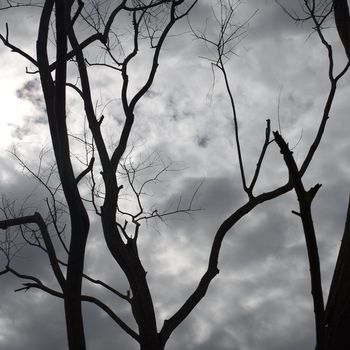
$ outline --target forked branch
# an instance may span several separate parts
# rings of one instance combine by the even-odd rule
[[[15,226],[28,224],[32,223],[37,224],[41,232],[48,254],[49,259],[54,273],[63,291],[65,287],[65,279],[59,265],[55,250],[45,223],[41,215],[36,211],[35,214],[30,216],[25,216],[17,218],[9,219],[0,221],[0,229],[5,230],[10,227]]]
[[[318,248],[315,230],[311,210],[311,205],[314,198],[321,185],[317,184],[308,191],[305,190],[300,173],[294,159],[293,155],[288,146],[280,134],[277,131],[273,133],[274,135],[275,141],[279,147],[289,171],[289,175],[292,182],[299,201],[299,215],[301,219],[303,227],[308,255],[310,269],[311,285],[311,292],[313,300],[315,316],[316,330],[317,350],[325,350],[325,321],[324,304],[321,279],[320,261],[318,252]]]

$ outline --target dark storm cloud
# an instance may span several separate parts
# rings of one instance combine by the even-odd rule
[[[16,94],[19,99],[22,99],[30,102],[37,110],[43,112],[41,113],[45,113],[46,109],[44,99],[42,95],[41,87],[40,82],[38,79],[34,79],[26,82],[21,88],[16,91]],[[39,117],[34,121],[40,123],[42,118]]]
[[[12,126],[12,130],[11,135],[14,140],[22,141],[29,137],[33,134],[33,130],[40,131],[39,129],[46,126],[48,122],[47,123],[46,109],[44,100],[42,95],[40,83],[38,79],[33,79],[25,82],[23,86],[16,91],[16,97],[23,101],[28,102],[28,106],[30,110],[29,115],[24,116],[23,121],[21,125],[9,124]]]
[[[5,277],[2,282],[6,282],[6,288],[9,293],[7,295],[5,288],[1,288],[4,290],[3,296],[8,302],[0,307],[2,318],[1,327],[3,331],[0,338],[0,344],[1,348],[12,350],[18,350],[27,347],[31,349],[45,349],[62,350],[66,348],[66,342],[61,340],[65,337],[64,330],[63,305],[52,297],[38,292],[22,292],[14,293],[13,289],[18,288],[18,279],[12,281]]]

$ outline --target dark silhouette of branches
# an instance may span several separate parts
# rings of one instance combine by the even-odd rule
[[[323,32],[323,24],[333,9],[338,32],[347,53],[347,34],[345,34],[345,24],[348,20],[348,8],[347,3],[337,2],[310,1],[304,0],[304,10],[308,16],[304,18],[296,17],[283,7],[286,13],[295,20],[312,20],[314,28],[327,52],[329,61],[328,76],[330,83],[330,88],[317,133],[302,164],[299,169],[287,144],[278,132],[274,132],[275,140],[279,147],[289,171],[289,176],[297,196],[299,204],[299,212],[292,212],[301,218],[308,254],[311,282],[311,291],[314,307],[316,331],[316,350],[324,350],[347,349],[350,344],[345,329],[345,323],[349,318],[348,304],[349,298],[344,297],[344,292],[349,290],[348,284],[343,279],[349,268],[345,255],[348,249],[348,224],[349,214],[347,214],[345,229],[341,247],[335,269],[326,308],[324,306],[318,246],[311,208],[312,202],[321,186],[317,184],[308,190],[304,188],[302,178],[310,164],[314,155],[318,148],[325,130],[335,95],[338,81],[342,78],[349,68],[349,62],[336,76],[334,72],[334,57],[332,45],[327,40]]]
[[[238,172],[246,200],[237,208],[229,208],[231,212],[214,233],[207,268],[190,294],[175,312],[158,328],[156,313],[145,270],[138,251],[139,234],[143,224],[151,220],[165,220],[170,216],[183,214],[190,215],[199,210],[196,200],[202,181],[184,201],[181,194],[164,208],[151,205],[152,188],[160,184],[168,174],[179,170],[156,153],[144,158],[133,156],[130,138],[138,113],[137,107],[154,84],[165,43],[175,25],[194,9],[198,0],[139,0],[104,3],[94,2],[46,0],[42,5],[36,42],[36,57],[32,57],[10,41],[8,24],[0,38],[4,45],[30,62],[40,77],[55,162],[46,168],[44,164],[45,151],[39,155],[39,165],[35,172],[14,150],[13,155],[21,165],[48,193],[44,208],[38,208],[30,214],[25,210],[26,200],[18,211],[14,202],[2,196],[0,227],[4,232],[0,242],[0,249],[6,262],[0,276],[9,273],[24,281],[19,291],[39,289],[53,296],[63,299],[69,350],[86,350],[82,302],[89,302],[99,307],[125,332],[139,344],[141,350],[164,350],[169,337],[200,303],[219,270],[219,259],[223,242],[229,231],[243,218],[261,204],[294,190],[299,202],[299,211],[294,213],[301,219],[308,253],[316,329],[317,350],[339,350],[339,342],[335,341],[350,318],[348,309],[341,310],[341,304],[349,305],[349,285],[346,281],[349,269],[348,256],[349,220],[347,220],[343,241],[326,309],[324,305],[316,234],[312,217],[311,204],[321,185],[306,190],[303,181],[323,137],[339,81],[349,69],[349,63],[336,74],[332,47],[324,35],[324,24],[334,10],[336,25],[347,55],[349,50],[349,13],[346,1],[302,1],[303,16],[299,16],[278,2],[284,11],[295,21],[312,21],[313,27],[328,55],[328,76],[330,87],[320,121],[305,157],[298,166],[286,141],[279,132],[271,132],[271,122],[267,118],[264,137],[255,168],[249,176],[244,164],[244,150],[240,140],[239,117],[227,63],[235,53],[235,48],[246,36],[248,25],[255,13],[238,25],[234,16],[241,1],[219,0],[213,8],[213,17],[218,32],[212,36],[206,29],[197,30],[191,25],[192,32],[208,49],[208,57],[204,57],[221,76],[232,115]],[[106,282],[85,273],[84,264],[92,214],[99,220],[101,234],[112,257],[127,279],[129,290],[125,295]],[[103,111],[99,114],[90,76],[90,69],[103,69],[120,77],[119,99],[122,116],[119,135],[110,148],[102,129],[108,114]],[[39,249],[46,254],[59,289],[50,288],[38,276],[20,273],[14,266],[14,257],[24,246]],[[257,193],[256,185],[261,175],[267,152],[281,151],[289,177],[269,191]],[[83,294],[83,281],[103,288],[129,305],[138,330],[133,330],[114,310],[97,297]],[[69,123],[67,89],[71,89],[79,100],[86,118],[81,124],[82,134],[74,134],[69,131]],[[142,49],[146,42],[149,47],[152,62],[145,69],[144,81],[132,74],[132,65],[142,57]],[[124,44],[116,25],[121,17],[127,23],[128,44]],[[94,61],[85,54],[94,43],[101,47],[102,55]],[[32,5],[9,0],[2,10]],[[72,151],[72,143],[78,143],[83,155]],[[82,39],[79,31],[84,26],[90,33]],[[70,69],[71,65],[76,76],[71,80]],[[60,180],[54,179],[56,173]]]
[[[350,20],[349,9],[348,2],[344,0],[333,0],[332,3],[333,3],[335,22],[338,33],[340,38],[342,42],[347,56],[350,61],[350,32],[349,34]]]

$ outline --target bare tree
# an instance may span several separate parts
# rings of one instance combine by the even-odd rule
[[[157,70],[161,48],[169,32],[176,22],[184,18],[195,5],[196,1],[187,4],[183,1],[122,1],[111,9],[107,16],[96,7],[95,22],[88,22],[96,32],[80,43],[75,32],[75,24],[79,17],[89,20],[92,8],[84,15],[84,3],[72,1],[68,2],[50,0],[44,2],[41,12],[35,59],[9,43],[9,30],[7,26],[5,36],[1,36],[3,43],[29,60],[37,69],[40,76],[55,157],[62,188],[69,212],[71,232],[66,265],[66,275],[64,276],[46,225],[40,213],[18,218],[9,219],[1,221],[1,229],[16,225],[36,224],[40,231],[53,271],[62,291],[51,290],[43,285],[36,277],[18,276],[34,281],[27,288],[39,288],[64,299],[69,349],[85,349],[85,340],[81,304],[82,299],[92,299],[81,295],[86,243],[90,226],[88,214],[78,188],[78,183],[92,168],[94,161],[93,156],[86,170],[76,177],[72,164],[67,127],[66,104],[66,91],[67,85],[75,89],[82,98],[89,126],[102,168],[102,173],[104,184],[104,197],[100,215],[106,242],[111,253],[126,275],[130,284],[132,297],[122,296],[131,303],[133,313],[139,328],[138,335],[119,319],[115,317],[116,321],[134,338],[140,343],[142,349],[160,349],[164,347],[164,343],[158,335],[153,305],[146,278],[146,273],[139,259],[136,246],[137,238],[138,222],[136,222],[135,236],[128,236],[123,226],[116,224],[116,215],[118,208],[118,197],[121,187],[118,183],[116,172],[125,150],[134,120],[134,113],[136,105],[152,84]],[[115,69],[120,71],[122,78],[121,98],[125,119],[119,142],[113,153],[109,155],[101,131],[101,119],[96,119],[86,62],[83,50],[96,40],[101,42],[114,65]],[[132,95],[129,89],[128,67],[138,52],[142,27],[149,29],[153,49],[153,60],[146,80],[138,91]],[[133,43],[129,53],[120,61],[115,58],[110,47],[113,35],[113,24],[122,13],[129,13],[132,19]],[[67,83],[67,64],[72,58],[76,62],[80,83],[80,87]],[[51,20],[54,20],[55,48],[55,61],[50,63],[49,52],[49,36]],[[164,20],[152,28],[153,17]],[[8,265],[4,272],[14,272]],[[9,2],[9,7],[22,5]],[[99,305],[99,301],[92,301]]]
[[[349,59],[349,30],[350,26],[349,11],[347,1],[326,1],[304,0],[302,4],[304,16],[294,15],[279,3],[285,12],[296,21],[311,21],[315,32],[320,39],[328,54],[329,64],[328,77],[330,84],[330,88],[317,134],[314,142],[310,147],[309,152],[299,169],[289,147],[278,132],[274,133],[276,143],[280,148],[289,171],[289,175],[299,202],[299,212],[293,211],[301,220],[308,254],[311,282],[311,290],[314,307],[316,331],[316,350],[347,349],[350,345],[347,329],[350,320],[348,295],[349,287],[347,280],[349,273],[349,208],[347,213],[344,233],[328,296],[328,300],[325,307],[323,292],[317,237],[311,207],[313,201],[322,184],[317,184],[308,190],[305,189],[302,178],[322,138],[336,92],[338,82],[349,69],[349,61],[339,73],[335,75],[333,47],[328,41],[324,33],[325,24],[329,17],[334,13],[335,24],[347,56]]]
[[[315,313],[317,350],[327,349],[328,325],[323,299],[317,243],[311,213],[311,203],[320,185],[305,190],[302,180],[321,141],[336,91],[337,84],[347,71],[349,64],[334,76],[333,50],[323,35],[322,24],[332,11],[324,8],[320,16],[315,2],[304,1],[307,18],[314,21],[315,29],[328,52],[330,89],[315,137],[301,166],[297,166],[286,142],[278,132],[271,135],[270,119],[266,121],[265,137],[255,169],[248,180],[240,138],[238,116],[227,70],[225,65],[244,33],[246,22],[236,25],[233,18],[240,1],[219,1],[215,17],[218,29],[217,37],[210,37],[205,31],[192,29],[196,37],[204,42],[212,56],[206,57],[222,76],[230,103],[242,190],[246,195],[246,201],[221,223],[214,235],[207,267],[196,287],[175,313],[158,330],[153,302],[146,276],[138,251],[139,230],[143,221],[179,213],[189,213],[197,209],[192,204],[198,188],[185,206],[179,205],[164,211],[146,208],[142,199],[148,184],[157,182],[170,166],[160,161],[153,174],[137,182],[137,174],[159,162],[159,157],[135,164],[127,158],[130,135],[136,115],[136,106],[153,84],[164,43],[174,25],[189,14],[197,2],[181,0],[121,1],[116,5],[112,2],[106,7],[93,2],[86,5],[80,1],[46,0],[42,5],[35,58],[9,42],[9,27],[0,38],[4,45],[28,59],[40,76],[55,159],[60,182],[53,187],[49,182],[51,171],[46,181],[39,171],[34,173],[23,161],[23,164],[49,192],[48,215],[45,219],[38,211],[28,216],[15,211],[10,201],[3,199],[0,228],[5,230],[17,225],[25,242],[43,250],[47,255],[60,289],[56,290],[46,286],[37,276],[21,274],[10,265],[14,239],[8,230],[1,249],[7,259],[7,264],[2,273],[11,273],[25,280],[24,289],[37,288],[64,300],[69,350],[82,350],[86,348],[81,303],[90,302],[101,308],[128,334],[139,343],[142,350],[163,350],[170,336],[205,296],[210,284],[219,271],[218,261],[223,241],[230,229],[257,206],[280,196],[294,189],[299,199],[300,211],[309,257],[312,291]],[[110,153],[101,129],[105,116],[97,116],[89,76],[89,66],[100,66],[120,72],[122,81],[120,95],[124,117],[120,136]],[[130,289],[125,295],[104,282],[88,276],[84,271],[87,238],[90,230],[90,220],[87,207],[92,207],[100,220],[104,238],[110,253],[127,278]],[[67,87],[77,92],[84,106],[88,127],[82,137],[74,137],[85,146],[85,168],[76,176],[67,125]],[[267,150],[272,145],[282,153],[290,175],[285,183],[265,192],[256,193],[256,186]],[[93,296],[82,294],[82,283],[84,279],[103,286],[130,305],[138,330],[134,330],[103,302]],[[131,89],[129,69],[139,52],[140,41],[147,39],[153,51],[146,79],[136,90]],[[123,46],[114,25],[117,20],[126,14],[131,18],[132,41]],[[86,59],[84,53],[96,41],[103,47],[103,60],[92,62]],[[63,228],[59,224],[59,214],[64,207],[69,217],[69,245],[62,238]],[[122,207],[123,186],[127,186],[135,201],[135,209],[132,213]],[[66,254],[66,259],[59,258],[49,230],[56,234]],[[80,39],[77,31],[84,22],[94,33],[86,39]],[[67,66],[72,63],[80,82],[72,85],[67,74]],[[91,199],[84,198],[79,187],[85,179],[90,188]],[[49,36],[54,33],[54,54],[52,58]],[[11,8],[26,5],[10,1],[7,7]],[[330,302],[330,314],[341,306]],[[337,338],[337,330],[330,337]],[[64,199],[58,199],[59,190]],[[345,286],[343,281],[334,284]],[[101,167],[100,177],[96,172]]]

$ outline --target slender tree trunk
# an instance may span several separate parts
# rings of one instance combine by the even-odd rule
[[[37,44],[37,55],[38,65],[47,112],[53,148],[64,194],[69,208],[71,223],[71,235],[65,287],[63,291],[68,342],[69,350],[86,350],[81,303],[81,293],[85,248],[89,227],[89,219],[79,193],[70,157],[69,144],[66,121],[66,97],[67,33],[66,28],[68,15],[70,11],[70,3],[60,0],[46,0],[44,6],[40,20]],[[56,51],[56,61],[55,82],[52,77],[47,51],[48,34],[54,5],[55,5],[56,38],[57,42]]]
[[[331,285],[326,310],[326,322],[327,326],[326,339],[326,350],[346,350],[350,349],[350,336],[349,332],[350,322],[350,198],[349,203],[344,231],[341,245]],[[350,61],[350,20],[348,0],[333,0],[333,5],[335,22],[338,33],[344,47],[347,56]]]
[[[85,249],[87,237],[89,229],[89,219],[81,199],[78,189],[70,157],[68,134],[66,122],[66,84],[67,62],[66,58],[67,52],[67,30],[69,25],[71,1],[55,0],[57,53],[56,57],[57,63],[55,81],[55,89],[54,118],[51,118],[53,127],[52,130],[57,134],[52,136],[55,153],[63,189],[69,207],[71,222],[71,237],[67,269],[65,294],[65,310],[69,350],[86,350],[82,311],[81,300],[82,278],[84,266]]]
[[[345,227],[341,245],[331,285],[326,310],[327,338],[327,350],[346,350],[350,349],[350,337],[349,333],[350,317],[350,197]]]

